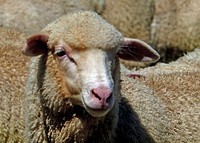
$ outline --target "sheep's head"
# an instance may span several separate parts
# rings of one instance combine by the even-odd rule
[[[68,89],[71,94],[71,98],[78,98],[81,104],[80,105],[84,107],[88,113],[95,117],[102,117],[111,110],[120,93],[115,91],[119,91],[119,65],[118,57],[127,60],[150,62],[158,60],[159,56],[150,46],[143,42],[136,39],[124,38],[115,28],[93,12],[79,12],[63,17],[49,25],[43,30],[44,34],[36,34],[27,39],[27,42],[22,50],[25,55],[32,56],[36,56],[46,54],[54,60],[58,68],[62,73],[63,79]]]

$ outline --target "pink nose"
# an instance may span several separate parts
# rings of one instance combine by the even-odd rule
[[[109,88],[104,86],[100,86],[98,87],[91,90],[91,91],[95,98],[97,98],[104,106],[107,102],[108,103],[112,96],[112,90]]]

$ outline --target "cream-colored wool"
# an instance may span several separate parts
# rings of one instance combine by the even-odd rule
[[[200,79],[200,49],[197,49],[193,52],[189,53],[175,62],[172,62],[168,64],[159,64],[153,67],[146,68],[136,72],[140,74],[145,75],[145,78],[135,79],[129,79],[125,76],[123,76],[122,89],[123,92],[129,100],[135,110],[138,114],[141,120],[144,125],[148,130],[155,140],[156,142],[160,143],[167,142],[165,143],[180,142],[195,142],[193,143],[200,142],[200,121]]]
[[[103,19],[95,13],[89,12],[83,12],[79,11],[81,12],[76,12],[62,17],[48,25],[47,26],[43,31],[49,34],[50,34],[50,36],[48,42],[49,47],[52,48],[58,40],[62,39],[69,44],[69,46],[73,47],[74,48],[83,48],[81,49],[90,48],[100,48],[106,50],[108,50],[108,48],[115,48],[122,42],[123,38],[120,32],[116,31],[114,26],[112,26],[109,24]],[[96,33],[98,30],[98,34]]]
[[[22,109],[23,103],[23,93],[24,83],[27,76],[28,71],[27,73],[28,58],[23,56],[21,53],[21,48],[23,45],[25,41],[25,35],[22,33],[18,31],[9,28],[1,27],[0,28],[0,76],[1,74],[0,81],[0,136],[0,142],[2,143],[7,142],[11,143],[18,142],[18,143],[23,142],[23,132],[24,128],[23,119],[23,107]]]
[[[200,47],[200,28],[199,30],[200,20],[199,14],[200,10],[199,8],[200,4],[200,0],[156,0],[155,4],[155,8],[154,21],[152,24],[152,37],[153,43],[157,49],[161,51],[160,53],[164,53],[163,54],[164,57],[167,51],[166,49],[170,49],[174,52],[168,53],[167,57],[168,56],[174,55],[172,54],[178,55],[180,51],[182,52],[186,52],[191,51],[196,48]]]

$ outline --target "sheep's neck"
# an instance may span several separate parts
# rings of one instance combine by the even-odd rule
[[[110,137],[110,141],[114,135],[114,129],[116,129],[112,126],[116,126],[117,119],[113,113],[115,111],[111,111],[106,117],[100,118],[95,118],[88,114],[85,109],[79,106],[74,106],[69,109],[65,114],[58,114],[55,116],[51,116],[51,114],[47,113],[46,120],[46,126],[48,129],[48,138],[55,141],[56,142],[75,142],[73,141],[80,142],[90,142],[90,140],[94,140],[92,136],[95,136],[95,141],[98,136],[100,136],[98,140],[102,140],[101,135],[105,135],[105,131],[106,133],[108,141]],[[112,110],[117,110],[115,109],[114,109]]]

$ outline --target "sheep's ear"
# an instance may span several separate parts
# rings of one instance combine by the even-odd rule
[[[48,52],[48,48],[47,43],[49,36],[46,34],[35,34],[28,38],[23,48],[22,47],[22,52],[24,55],[31,56],[37,56]]]
[[[145,62],[149,63],[154,62],[158,60],[159,60],[160,56],[159,55],[151,46],[144,42],[140,40],[136,39],[128,38],[124,38],[124,41],[117,54],[118,54],[118,57],[124,60],[136,61],[141,62]]]

